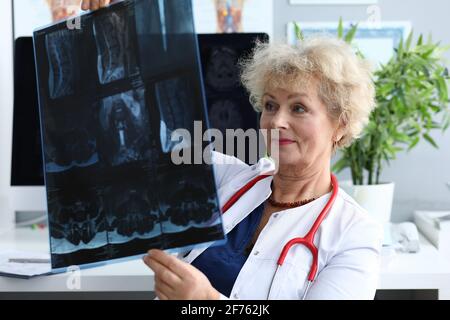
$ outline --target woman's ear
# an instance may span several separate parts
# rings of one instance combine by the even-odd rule
[[[335,130],[333,137],[333,143],[337,143],[336,144],[342,139],[345,134],[348,121],[345,113],[342,113],[339,117],[337,127]]]

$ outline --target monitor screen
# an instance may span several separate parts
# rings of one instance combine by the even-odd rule
[[[43,167],[41,145],[36,77],[34,53],[33,48],[33,42],[31,37],[20,37],[15,40],[14,55],[14,105],[13,128],[12,162],[11,173],[11,186],[44,186]]]
[[[137,0],[121,2],[81,16],[80,28],[69,29],[64,22],[36,31],[34,37],[37,67],[40,116],[43,140],[45,179],[47,192],[52,268],[61,268],[73,265],[83,265],[143,254],[152,248],[166,249],[183,248],[206,242],[220,243],[224,237],[212,166],[205,163],[176,165],[172,159],[172,150],[187,154],[196,148],[195,143],[178,144],[170,138],[174,131],[181,128],[193,134],[194,121],[201,121],[207,130],[207,118],[198,51],[197,38],[195,34],[190,0]]]
[[[245,130],[259,128],[259,118],[249,101],[249,95],[241,84],[240,77],[241,70],[238,62],[249,55],[254,47],[257,41],[268,42],[268,35],[264,33],[234,33],[230,34],[198,34],[205,90],[207,101],[209,121],[211,127],[220,130],[224,138],[222,151],[227,154],[237,156],[243,161],[253,165],[251,159],[258,159],[250,156],[250,140],[246,140],[245,151],[241,157],[236,147],[231,150],[227,150],[227,139],[233,138],[226,136],[226,129],[241,129]]]

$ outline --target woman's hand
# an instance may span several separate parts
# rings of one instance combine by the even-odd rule
[[[146,265],[150,267],[154,271],[155,277],[155,292],[158,298],[162,300],[216,300],[220,299],[220,293],[214,289],[205,275],[200,271],[189,264],[184,262],[173,256],[167,254],[160,250],[149,250],[148,255],[143,258]]]
[[[82,0],[82,2],[81,6],[82,10],[96,10],[100,8],[104,7],[108,5],[112,2],[114,2],[115,1],[107,0]]]

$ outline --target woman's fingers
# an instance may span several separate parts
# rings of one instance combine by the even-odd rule
[[[159,291],[158,292],[155,288],[155,293],[157,297],[161,300],[169,300],[169,298],[164,294]]]
[[[96,10],[100,8],[104,7],[110,4],[111,2],[111,0],[82,0],[82,3],[81,8],[84,10]]]
[[[90,6],[90,0],[83,0],[81,6],[82,10],[89,10]]]
[[[155,279],[155,292],[159,292],[169,298],[170,297],[174,298],[174,293],[177,291],[162,281],[161,280]]]
[[[166,254],[164,251],[160,250],[154,249],[149,251],[149,255],[151,259],[155,260],[169,269],[176,275],[180,278],[182,279],[183,277],[186,273],[186,267],[183,262],[176,258],[176,257]]]
[[[158,261],[148,256],[147,256],[143,259],[147,266],[148,266],[153,270],[155,274],[155,278],[159,279],[166,284],[172,288],[175,289],[177,285],[181,282],[181,279],[169,269]]]
[[[100,3],[101,7],[104,7],[110,4],[111,1],[109,0],[101,0],[101,5]]]

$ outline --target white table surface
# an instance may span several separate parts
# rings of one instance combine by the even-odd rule
[[[81,270],[79,288],[71,288],[67,284],[71,275],[67,273],[33,278],[28,280],[4,277],[0,277],[0,292],[69,292],[73,291],[86,292],[101,292],[152,291],[154,285],[152,272],[140,259],[122,262],[94,268]],[[420,240],[420,253],[398,253],[391,257],[383,256],[379,289],[439,289],[439,299],[450,299],[450,255],[442,254],[421,235]],[[49,251],[47,230],[16,229],[6,233],[0,234],[0,250],[21,250],[45,253]]]
[[[154,286],[153,277],[153,272],[139,259],[130,261],[120,262],[99,267],[80,270],[80,283],[79,288],[74,287],[73,282],[69,286],[67,283],[73,281],[73,273],[64,273],[27,279],[23,279],[4,277],[0,277],[0,292],[63,292],[80,291],[95,292],[148,291],[152,291]],[[48,230],[17,229],[0,235],[0,250],[19,250],[44,253],[49,253],[49,245]]]

